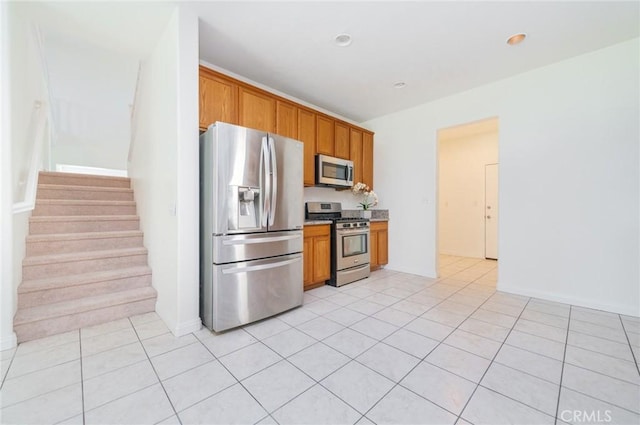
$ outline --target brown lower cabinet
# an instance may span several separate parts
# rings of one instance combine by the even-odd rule
[[[304,265],[303,280],[304,290],[310,289],[324,285],[326,280],[330,280],[330,255],[331,251],[330,232],[330,224],[324,225],[313,225],[305,226],[303,232],[303,247]]]
[[[388,221],[381,221],[379,222],[371,222],[370,227],[370,265],[372,271],[384,265],[388,264]]]

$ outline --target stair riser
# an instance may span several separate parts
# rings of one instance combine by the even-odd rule
[[[152,282],[150,273],[145,275],[135,276],[112,280],[90,283],[83,285],[69,286],[19,294],[18,301],[18,308],[25,308],[83,298],[92,296],[108,294],[114,292],[146,286],[150,286]]]
[[[37,199],[58,199],[81,200],[106,200],[129,201],[134,201],[133,194],[131,191],[100,191],[84,190],[62,189],[48,189],[39,188],[37,192]]]
[[[62,276],[99,271],[112,270],[122,268],[141,266],[147,265],[147,254],[140,254],[138,255],[128,255],[124,256],[83,260],[66,262],[35,265],[27,265],[23,266],[23,280],[31,280]]]
[[[140,225],[138,219],[132,220],[115,220],[87,221],[71,221],[39,222],[30,222],[30,235],[48,234],[69,233],[101,232],[109,231],[139,230]]]
[[[75,186],[87,186],[110,187],[130,188],[130,180],[126,179],[118,179],[100,178],[85,176],[76,176],[58,175],[54,176],[41,174],[37,183],[42,184],[68,185]]]
[[[35,339],[57,334],[84,327],[96,325],[123,318],[154,311],[155,309],[156,297],[123,304],[100,309],[39,321],[32,322],[20,325],[14,327],[19,343]]]
[[[59,205],[38,204],[37,203],[32,215],[35,216],[66,216],[89,215],[136,215],[136,209],[135,205]]]
[[[117,237],[110,237],[86,239],[66,240],[42,241],[33,242],[28,241],[26,247],[26,255],[30,256],[45,255],[53,253],[61,254],[63,253],[82,252],[100,250],[107,250],[123,248],[143,247],[143,237],[141,236]]]

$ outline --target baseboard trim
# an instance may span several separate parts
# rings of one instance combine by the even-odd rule
[[[175,328],[171,332],[177,337],[183,336],[187,334],[195,332],[201,329],[202,325],[201,319],[199,318],[193,320],[177,324]]]
[[[123,177],[128,177],[127,170],[115,169],[110,169],[97,167],[85,166],[66,164],[56,164],[56,172],[76,173],[85,174],[106,176]]]
[[[0,351],[2,351],[14,348],[17,346],[17,336],[15,332],[11,332],[9,335],[3,336],[0,340]]]
[[[542,291],[528,290],[517,288],[513,288],[503,284],[498,281],[496,289],[502,292],[536,298],[544,300],[558,302],[572,305],[582,307],[635,317],[640,317],[640,311],[630,306],[613,305],[604,303],[595,302],[591,300],[561,296],[555,294]]]

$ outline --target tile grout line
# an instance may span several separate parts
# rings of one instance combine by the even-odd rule
[[[4,384],[8,375],[14,360],[18,349],[18,347],[16,347],[15,351],[12,353],[11,358],[9,362],[9,366],[7,368],[5,373],[3,374],[2,381],[0,384],[0,388],[1,390],[4,386]]]
[[[83,362],[82,349],[82,334],[81,329],[78,329],[79,348],[80,358],[80,373],[81,395],[82,419],[83,425],[87,424],[86,423],[85,407],[84,388]]]
[[[488,366],[478,381],[473,391],[465,404],[461,410],[459,415],[457,421],[462,420],[460,419],[467,421],[462,416],[467,407],[475,394],[477,390],[481,385],[480,384],[495,361],[496,357],[497,357],[509,336],[514,329],[520,317],[525,310],[527,306],[531,300],[530,296],[524,306],[521,313],[516,320],[507,334],[504,340],[494,355],[490,362]],[[526,406],[531,407],[526,404],[516,400],[517,402]]]
[[[178,415],[174,405],[165,388],[163,383],[158,374],[154,365],[150,358],[148,353],[141,340],[137,330],[130,317],[128,319],[138,339],[138,342],[142,348],[153,371],[156,376],[161,387],[179,423],[182,425],[182,421]],[[145,388],[153,386],[153,384]],[[162,419],[164,420],[168,418]]]
[[[370,314],[348,326],[345,326],[339,323],[344,328],[318,341],[329,348],[338,352],[346,356],[350,359],[346,363],[330,373],[326,376],[322,378],[321,382],[345,367],[352,362],[355,362],[372,371],[373,372],[390,381],[394,384],[389,391],[388,391],[370,408],[363,414],[359,413],[361,412],[338,395],[334,393],[328,388],[319,381],[309,375],[303,370],[299,368],[294,364],[289,361],[288,357],[283,359],[294,367],[310,378],[318,385],[333,395],[338,399],[350,407],[356,412],[361,415],[360,420],[383,399],[390,392],[397,386],[399,385],[399,382],[394,382],[390,379],[376,371],[372,369],[368,366],[361,363],[354,357],[349,356],[334,348],[324,342],[324,340],[346,329],[349,329],[360,334],[373,339],[377,342],[371,347],[356,356],[359,356],[365,352],[368,351],[376,345],[380,343],[383,343],[382,340],[378,340],[367,335],[354,329],[351,329],[350,326],[368,318],[376,318],[371,314]],[[470,285],[473,282],[470,282],[465,285],[457,290],[446,298],[439,301],[439,303],[431,307],[426,311],[428,311],[435,307],[443,302],[451,296],[456,293]],[[404,376],[408,375],[414,369],[419,365],[421,361],[429,355],[439,344],[438,344],[421,359],[416,357],[419,361],[411,370],[407,372]],[[311,387],[296,396],[278,408],[279,409],[283,407],[291,402],[307,391],[315,385],[312,385]],[[403,326],[398,328],[394,333],[398,330],[404,328],[407,324],[412,322],[422,316],[419,315],[409,322]],[[442,409],[442,407],[433,402],[429,400],[425,399],[429,402]],[[398,302],[403,300],[412,295],[410,295],[406,297],[398,300]],[[390,306],[382,306],[385,308],[390,308]],[[430,285],[429,287],[438,282],[437,281]],[[424,399],[421,395],[415,394],[420,397]],[[318,317],[324,317],[323,315]],[[330,314],[331,312],[325,313]],[[372,314],[375,314],[378,312],[376,312]],[[454,329],[452,332],[456,331]],[[364,314],[359,312],[357,313]],[[404,379],[404,377],[401,379],[400,380]],[[259,341],[262,342],[262,340]]]
[[[623,330],[625,334],[626,339],[630,349],[632,357],[634,361],[637,370],[640,375],[640,367],[638,364],[638,359],[636,359],[634,351],[625,326],[623,321],[621,315],[618,315],[620,321],[622,325]]]
[[[572,305],[570,305],[569,310],[569,315],[567,327],[567,333],[564,348],[563,358],[562,362],[558,394],[556,409],[556,412],[554,420],[554,424],[557,425],[558,423],[558,416],[561,399],[562,389],[562,384],[564,372],[564,368],[566,361],[566,355],[568,344],[569,332],[571,321]]]
[[[408,376],[412,372],[432,353],[441,345],[442,345],[447,338],[455,332],[464,321],[463,321],[433,347],[426,355],[419,359],[420,361],[412,368],[397,382],[395,382],[393,387],[388,391],[370,408],[365,412],[364,416],[377,406],[389,393],[399,386],[411,392],[421,398],[455,416],[457,416],[456,422],[459,420],[460,416],[450,411],[444,407],[428,399],[408,388],[407,388],[399,383]],[[431,307],[427,312],[434,308],[451,297],[474,283],[474,280],[461,287],[439,303]],[[472,312],[466,317],[469,318],[474,313],[493,296],[493,294],[481,304]],[[410,322],[406,324],[400,329],[404,329],[407,325],[423,315],[420,315]]]
[[[184,411],[220,393],[237,384],[241,386],[244,391],[250,395],[267,414],[266,416],[259,418],[258,423],[268,417],[272,418],[277,423],[278,423],[268,410],[257,399],[232,372],[227,367],[204,343],[195,333],[192,333],[196,339],[213,357],[215,361],[217,361],[235,380],[237,382],[224,388],[185,408]],[[247,379],[274,365],[282,360],[287,360],[280,355],[280,354],[276,352],[252,334],[245,330],[252,337],[257,339],[257,341],[246,346],[238,349],[224,355],[233,353],[250,346],[260,343],[268,349],[272,351],[282,359],[242,379]],[[271,336],[277,335],[277,333]]]

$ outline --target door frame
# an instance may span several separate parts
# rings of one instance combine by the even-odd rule
[[[440,169],[440,155],[441,133],[442,131],[459,127],[492,121],[496,122],[498,164],[500,164],[500,117],[496,115],[472,121],[464,122],[436,129],[435,152],[435,165],[434,169],[435,173],[435,239],[435,259],[434,263],[435,267],[436,277],[440,279],[440,268],[441,268],[439,256],[440,256]],[[501,199],[501,186],[498,180],[498,199]]]

